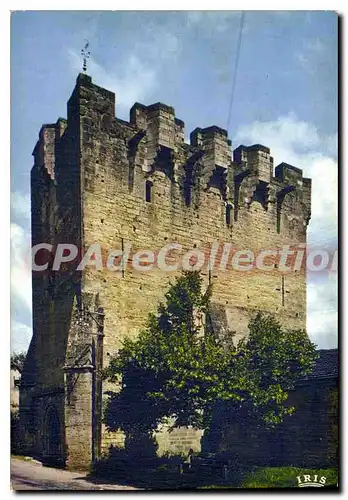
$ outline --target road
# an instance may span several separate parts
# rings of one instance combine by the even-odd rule
[[[136,490],[137,488],[122,485],[95,483],[86,479],[86,473],[82,472],[74,472],[58,469],[46,467],[34,462],[19,459],[11,458],[11,484],[13,490],[84,490]]]

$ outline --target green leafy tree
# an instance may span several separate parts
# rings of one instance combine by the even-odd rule
[[[160,424],[172,419],[173,427],[192,425],[196,428],[204,429],[209,427],[215,406],[224,401],[233,406],[236,415],[242,415],[257,419],[271,426],[281,422],[285,416],[294,410],[286,405],[288,393],[294,386],[297,380],[311,372],[315,359],[315,348],[303,330],[284,330],[274,317],[259,313],[249,323],[250,335],[234,346],[231,333],[221,337],[212,328],[209,313],[211,286],[203,293],[203,282],[198,272],[185,272],[170,286],[165,298],[165,303],[160,303],[156,314],[150,314],[147,325],[135,340],[126,339],[117,355],[112,358],[104,374],[106,379],[117,384],[116,390],[108,392],[109,397],[105,413],[105,420],[108,430],[122,429],[128,436],[143,433],[150,435]],[[205,328],[201,327],[205,317]]]
[[[297,381],[311,373],[317,358],[316,347],[310,340],[304,330],[296,329],[283,329],[279,322],[270,314],[257,313],[249,323],[249,336],[241,340],[238,345],[238,353],[243,357],[248,375],[247,391],[243,396],[243,405],[239,405],[241,410],[251,416],[264,421],[267,425],[272,426],[282,422],[285,416],[293,413],[295,408],[287,405],[288,392],[294,388]]]
[[[26,353],[25,352],[22,352],[18,353],[13,353],[11,356],[11,365],[14,365],[18,367],[20,371],[22,371],[24,363],[26,357]]]

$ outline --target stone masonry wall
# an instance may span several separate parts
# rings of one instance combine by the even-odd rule
[[[284,419],[284,422],[273,429],[257,428],[252,428],[251,425],[243,426],[243,422],[235,422],[228,405],[215,415],[215,429],[213,451],[219,453],[225,453],[237,457],[240,462],[252,466],[294,466],[312,469],[337,466],[338,454],[338,435],[337,430],[338,408],[338,383],[337,379],[327,379],[313,380],[299,383],[295,390],[290,392],[287,404],[295,407],[294,413]],[[203,446],[204,451],[212,451],[209,446]]]
[[[175,243],[181,245],[181,250],[170,250],[166,262],[172,264],[188,251],[216,252],[218,261],[229,261],[226,270],[201,268],[205,283],[213,282],[211,320],[214,328],[226,334],[234,333],[237,339],[246,334],[249,317],[259,309],[273,313],[288,327],[306,327],[306,278],[303,270],[282,275],[277,268],[265,273],[254,269],[247,272],[231,269],[231,257],[236,250],[251,250],[257,255],[260,250],[268,250],[306,242],[306,230],[310,215],[311,181],[303,178],[301,170],[284,163],[274,169],[269,149],[261,145],[241,146],[233,152],[226,131],[216,126],[195,129],[190,135],[190,144],[184,143],[184,123],[176,117],[172,107],[159,103],[147,106],[137,103],[131,108],[129,123],[115,117],[115,94],[95,85],[89,76],[80,74],[68,105],[68,119],[43,127],[34,153],[35,163],[32,174],[32,212],[33,242],[74,243],[80,248],[79,258],[92,244],[99,243],[102,249],[103,267],[89,265],[82,273],[69,265],[66,270],[33,275],[33,316],[34,336],[30,347],[24,383],[32,383],[26,394],[38,393],[49,387],[68,388],[62,367],[73,366],[68,359],[73,337],[71,323],[75,300],[82,301],[84,296],[94,297],[105,310],[104,367],[121,346],[124,338],[136,335],[145,324],[149,312],[155,311],[169,284],[180,271],[163,271],[156,266],[134,270],[131,261],[136,250],[151,250],[157,254],[164,245]],[[67,406],[61,417],[66,429],[67,445],[78,456],[85,443],[81,436],[92,436],[87,374],[75,389],[82,399],[75,404],[76,411],[73,416]],[[162,433],[158,438],[160,450],[178,452],[198,447],[200,434],[183,428],[169,434]],[[128,244],[132,246],[125,270],[114,271],[105,268],[109,250],[127,250]],[[69,421],[79,420],[82,411],[86,412],[86,432],[76,437]],[[123,438],[103,432],[103,449]],[[223,248],[225,243],[230,245],[229,256]]]
[[[160,103],[147,107],[136,104],[131,111],[131,122],[127,123],[114,118],[114,95],[92,84],[87,76],[80,88],[81,100],[84,104],[81,113],[81,157],[84,235],[85,249],[96,242],[101,243],[105,268],[98,270],[89,266],[84,273],[83,288],[90,293],[98,294],[106,313],[104,351],[105,355],[104,364],[117,350],[126,336],[134,336],[145,323],[149,312],[154,311],[175,274],[162,271],[155,267],[145,272],[135,271],[130,264],[123,273],[105,270],[106,253],[111,249],[122,249],[130,241],[134,252],[141,249],[157,252],[167,243],[179,243],[185,251],[197,248],[204,251],[210,249],[214,241],[231,243],[234,248],[255,250],[279,248],[285,244],[294,245],[305,242],[307,225],[310,213],[310,194],[303,186],[302,171],[286,165],[277,168],[277,177],[273,178],[273,163],[268,149],[257,145],[247,150],[247,163],[238,157],[238,149],[235,154],[238,163],[231,162],[230,145],[225,131],[216,127],[197,129],[191,135],[191,147],[183,142],[183,122],[175,118],[174,109]],[[305,327],[306,303],[305,273],[288,273],[284,279],[284,291],[282,299],[282,277],[278,271],[263,273],[254,271],[246,272],[230,270],[223,272],[213,269],[210,275],[213,285],[213,303],[212,320],[218,329],[235,331],[238,336],[246,335],[249,316],[259,309],[272,312],[287,326]],[[284,187],[283,179],[289,170],[295,173],[294,189],[285,195],[278,226],[279,194]],[[226,207],[229,203],[233,207],[232,220],[226,224]],[[145,199],[146,182],[151,182],[151,202]],[[177,451],[179,447],[173,432],[170,438],[170,447]],[[188,449],[193,443],[181,439],[179,430],[178,438]],[[187,199],[188,182],[191,190],[190,204]],[[209,273],[203,270],[207,284]]]
[[[47,250],[42,250],[36,254],[36,264],[41,265],[48,262],[48,269],[41,271],[32,271],[33,309],[33,335],[24,366],[20,392],[20,416],[22,433],[24,441],[30,443],[30,449],[40,456],[47,431],[44,427],[44,422],[46,394],[60,394],[64,402],[65,385],[64,374],[72,313],[75,296],[80,294],[80,273],[70,269],[53,270],[53,257]],[[59,243],[70,243],[81,247],[80,173],[79,164],[79,120],[69,112],[73,95],[68,107],[68,120],[60,119],[54,124],[45,124],[41,129],[38,141],[33,151],[34,163],[31,174],[32,240],[33,247],[40,243],[52,244],[54,252]],[[57,409],[62,427],[69,426],[68,418],[72,413],[65,414],[65,404],[59,404]],[[69,444],[62,431],[62,459],[67,458],[65,447]],[[38,406],[37,401],[42,401]]]

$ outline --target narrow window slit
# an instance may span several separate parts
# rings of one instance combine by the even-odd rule
[[[229,227],[231,224],[231,218],[232,206],[229,204],[227,204],[226,207],[226,223]]]
[[[145,188],[145,198],[146,202],[151,202],[152,200],[152,189],[153,185],[151,181],[146,181]]]

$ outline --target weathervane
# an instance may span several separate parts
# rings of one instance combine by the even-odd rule
[[[87,60],[89,59],[90,55],[90,51],[88,51],[89,43],[88,39],[83,49],[81,51],[81,55],[83,58],[83,71],[86,72],[87,70]]]

